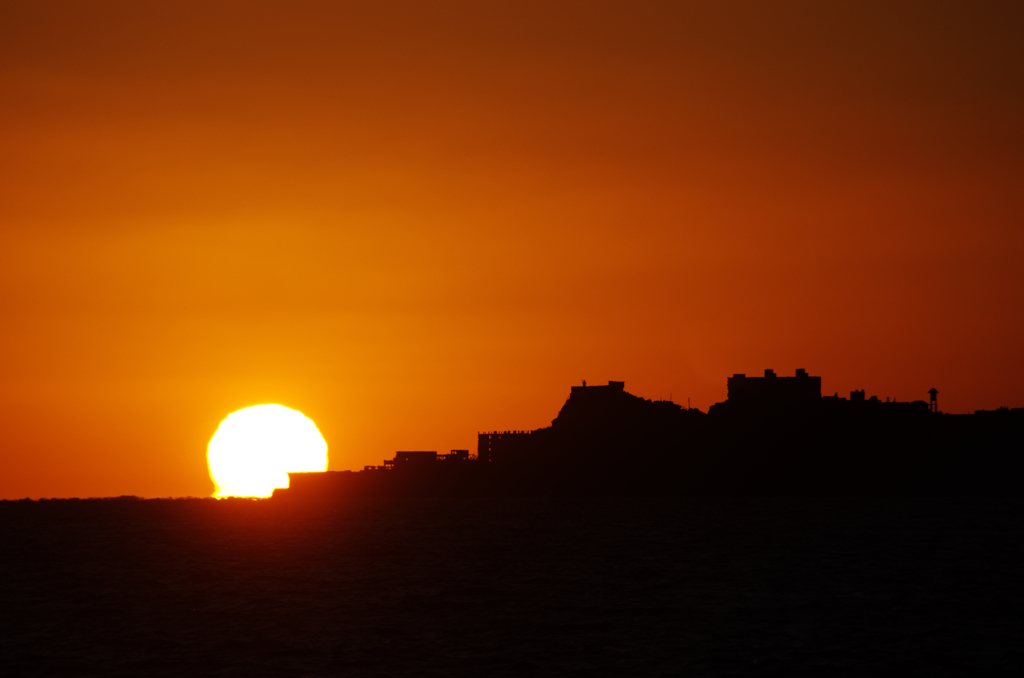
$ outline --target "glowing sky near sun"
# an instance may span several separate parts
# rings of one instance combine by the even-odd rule
[[[574,383],[624,380],[631,393],[706,407],[723,398],[729,374],[805,368],[822,377],[826,394],[863,388],[884,398],[919,399],[936,386],[948,412],[1024,404],[1024,166],[1024,3],[720,2],[171,2],[52,3],[10,0],[0,8],[0,497],[210,495],[205,446],[225,415],[253,403],[288,403],[313,419],[331,446],[331,469],[359,469],[403,450],[473,449],[479,430],[533,429],[549,424]]]

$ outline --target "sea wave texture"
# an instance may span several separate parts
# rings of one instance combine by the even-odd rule
[[[245,500],[85,500],[0,503],[0,663],[4,675],[433,676],[474,675],[785,676],[968,675],[1017,674],[1024,665],[1024,504],[1013,499],[606,499],[475,498],[469,499],[368,499],[329,506],[298,508]]]

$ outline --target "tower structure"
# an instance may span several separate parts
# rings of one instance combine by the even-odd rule
[[[930,396],[929,407],[930,411],[934,412],[938,412],[937,405],[937,396],[938,392],[936,388],[931,388],[928,392]]]

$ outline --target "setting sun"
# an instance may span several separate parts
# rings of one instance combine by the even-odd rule
[[[327,467],[327,445],[313,421],[299,412],[280,405],[268,404],[246,408],[233,413],[222,422],[208,445],[208,463],[210,475],[215,485],[214,497],[240,496],[269,497],[275,488],[288,487],[288,472],[326,471]]]

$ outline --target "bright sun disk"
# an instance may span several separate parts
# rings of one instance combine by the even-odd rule
[[[240,496],[255,497],[269,497],[275,488],[286,488],[289,484],[287,472],[325,471],[327,467],[327,445],[313,421],[297,411],[277,404],[267,404],[249,407],[230,414],[221,424],[208,445],[208,463],[210,475],[215,485],[214,497]]]

